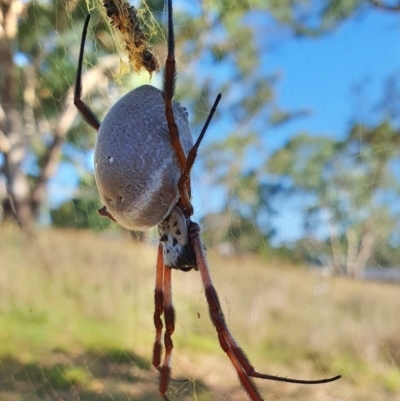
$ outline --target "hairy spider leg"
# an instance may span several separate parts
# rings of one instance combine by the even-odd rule
[[[82,70],[84,50],[88,27],[90,19],[90,13],[86,18],[84,24],[81,41],[77,73],[75,85],[74,102],[75,105],[83,117],[85,121],[97,131],[98,131],[100,127],[100,123],[98,119],[92,110],[81,100],[82,94]]]
[[[172,103],[174,94],[176,77],[175,45],[174,36],[172,0],[168,0],[167,4],[168,12],[168,54],[165,67],[164,76],[164,94],[165,110],[170,136],[171,145],[175,152],[180,166],[181,173],[183,173],[186,163],[186,156],[179,136],[179,132],[175,120],[173,112]],[[190,185],[190,178],[184,187],[181,188],[180,194],[180,198],[178,202],[182,209],[193,215],[193,208],[190,201],[191,194]]]
[[[171,375],[171,357],[173,348],[172,335],[175,329],[175,311],[172,302],[171,280],[172,270],[165,265],[163,259],[163,254],[162,245],[160,242],[158,249],[156,276],[155,303],[154,320],[154,325],[156,329],[156,336],[153,349],[153,356],[152,363],[155,368],[160,371],[160,379],[159,390],[165,400],[168,401],[166,393]],[[163,364],[161,367],[161,360],[162,344],[161,344],[163,325],[161,316],[164,312],[165,328],[164,338],[165,354]],[[187,381],[186,380],[173,380],[180,382]]]
[[[159,369],[161,362],[161,354],[162,348],[161,341],[163,325],[161,317],[164,311],[163,290],[163,281],[165,266],[163,260],[163,250],[161,242],[158,247],[157,265],[156,272],[155,300],[154,324],[156,331],[156,335],[153,350],[153,356],[152,363],[155,368]]]
[[[169,380],[176,382],[186,382],[187,379],[178,380],[171,377],[170,372],[170,362],[173,345],[171,337],[174,330],[175,320],[175,312],[172,304],[171,291],[171,269],[164,264],[163,257],[163,248],[160,242],[158,250],[156,274],[155,303],[155,309],[153,317],[156,333],[153,351],[152,365],[160,372],[160,393],[162,393],[165,400],[169,400],[165,394],[167,390]],[[161,315],[165,312],[166,331],[164,341],[166,350],[169,354],[161,368],[162,336],[163,325]],[[168,345],[171,348],[168,350]]]
[[[165,267],[164,271],[163,290],[163,296],[165,327],[164,340],[165,352],[164,361],[161,370],[161,374],[159,390],[163,397],[167,399],[165,394],[168,388],[169,381],[171,374],[171,358],[173,347],[172,335],[175,329],[175,311],[172,302],[172,288],[171,283],[172,269]]]
[[[223,313],[215,287],[213,286],[202,242],[200,236],[200,228],[198,224],[191,221],[189,224],[189,235],[195,255],[198,268],[200,272],[206,296],[211,320],[218,333],[218,337],[221,347],[229,357],[238,375],[240,381],[252,401],[263,401],[252,378],[259,378],[292,383],[305,384],[319,384],[331,382],[340,379],[340,375],[334,377],[317,380],[302,380],[287,378],[265,374],[257,372],[251,364],[241,348],[237,344],[229,330]]]

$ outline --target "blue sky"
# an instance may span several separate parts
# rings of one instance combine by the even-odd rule
[[[289,109],[308,107],[313,112],[309,117],[298,120],[286,127],[277,138],[277,143],[272,145],[279,146],[295,131],[304,130],[314,133],[342,136],[346,134],[349,123],[352,118],[368,120],[372,108],[379,100],[382,95],[383,82],[391,74],[400,73],[400,54],[399,15],[377,11],[370,11],[355,19],[348,20],[332,32],[317,39],[298,39],[289,41],[276,49],[268,60],[283,72],[283,77],[277,88],[278,95],[283,105]],[[357,99],[351,89],[365,81],[363,97]]]
[[[280,71],[281,79],[274,89],[280,106],[287,110],[306,109],[310,111],[309,115],[274,129],[268,130],[265,134],[266,157],[280,147],[291,137],[303,130],[316,135],[327,135],[338,138],[344,138],[352,121],[373,122],[378,116],[373,114],[376,104],[382,99],[384,81],[392,74],[400,74],[400,46],[399,23],[400,15],[374,10],[365,12],[357,18],[348,20],[338,26],[335,30],[316,39],[309,38],[282,40],[270,51],[266,53],[263,65],[271,71]],[[279,240],[290,241],[297,239],[302,235],[302,223],[296,212],[294,203],[289,201],[286,205],[282,205],[280,218],[275,219],[279,232]],[[223,190],[208,185],[199,185],[194,187],[194,205],[197,212],[197,218],[222,206],[223,200]],[[207,136],[220,139],[220,132],[211,125]],[[363,91],[356,95],[354,89],[361,86]],[[219,108],[225,107],[223,99]],[[254,164],[260,160],[254,159]]]
[[[280,106],[287,110],[306,109],[311,111],[309,115],[269,131],[265,136],[266,157],[299,131],[305,131],[315,134],[323,134],[338,137],[344,137],[351,120],[371,121],[371,111],[382,95],[384,80],[391,74],[400,73],[400,49],[399,22],[400,14],[371,10],[341,24],[334,30],[316,39],[303,38],[290,39],[286,30],[281,31],[282,38],[277,45],[267,51],[264,55],[263,65],[270,71],[279,71],[282,77],[274,89]],[[221,205],[223,194],[219,189],[207,186],[207,182],[201,180],[194,185],[194,203],[197,220],[206,213],[217,210]],[[63,162],[49,186],[51,203],[59,203],[67,193],[73,190],[78,176]],[[283,234],[286,240],[296,237],[299,229],[298,225],[294,222],[291,208],[286,208],[281,211],[292,222],[291,234]],[[211,124],[206,141],[220,139],[221,131]],[[355,96],[352,88],[364,82],[362,96]],[[224,98],[218,109],[224,112]],[[288,222],[283,218],[282,225]]]

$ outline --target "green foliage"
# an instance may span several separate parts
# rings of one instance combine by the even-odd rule
[[[51,368],[51,371],[45,376],[49,377],[49,386],[56,390],[62,390],[69,389],[75,386],[83,387],[87,386],[91,378],[87,370],[86,370],[81,367],[73,367],[58,366]]]
[[[50,156],[53,163],[59,156],[74,165],[73,152],[64,152],[60,145],[66,140],[70,146],[85,152],[94,146],[94,133],[81,118],[70,121],[65,134],[56,132],[62,114],[69,105],[64,100],[75,79],[82,26],[87,13],[86,6],[71,2],[39,2],[26,3],[24,18],[18,20],[18,39],[13,50],[23,57],[19,67],[19,94],[14,103],[21,105],[21,115],[29,140],[25,141],[32,166],[29,170],[30,188],[34,190],[41,173],[49,164],[49,154],[53,146],[61,149]],[[253,119],[261,115],[267,118],[269,113],[264,110],[266,104],[272,104],[274,100],[273,91],[274,79],[265,75],[260,65],[260,55],[256,29],[245,22],[245,16],[256,8],[266,13],[267,7],[263,1],[252,4],[245,2],[228,2],[221,4],[205,4],[201,11],[202,15],[175,13],[175,38],[177,51],[184,54],[185,76],[179,76],[177,87],[177,97],[195,113],[193,120],[197,126],[203,124],[211,102],[220,90],[231,99],[229,107],[236,118],[250,124]],[[108,33],[109,28],[99,16],[97,5],[91,11],[92,17],[85,48],[84,72],[95,67],[106,54],[115,53],[115,47]],[[111,83],[100,82],[90,92],[90,98],[85,100],[100,118],[109,105],[125,91],[133,86],[119,87]],[[81,211],[72,212],[72,207],[85,208],[87,202],[82,204],[81,199],[75,199],[53,216],[58,225],[71,220],[74,226],[83,227],[88,217],[83,217]],[[146,10],[143,14],[145,30],[150,34],[152,43],[157,51],[159,47],[165,46],[165,27],[160,29],[157,24],[149,23],[150,15]],[[228,76],[214,76],[200,77],[199,73],[205,66],[210,70],[210,59],[213,67],[229,70],[235,79]],[[154,14],[157,21],[162,21],[163,1],[147,1],[146,5]],[[233,90],[240,92],[240,86],[247,89],[242,91],[253,94],[246,97],[228,96]],[[34,194],[35,202],[39,203],[44,200]],[[212,29],[220,33],[210,38]],[[83,94],[87,95],[87,88],[83,81]],[[92,226],[98,229],[99,225],[93,221]],[[41,206],[35,205],[35,209],[39,210]]]
[[[68,227],[82,229],[90,229],[94,231],[102,231],[110,226],[110,220],[99,215],[98,210],[103,206],[100,201],[95,185],[93,176],[88,174],[82,178],[79,187],[79,197],[76,197],[64,203],[59,207],[50,211],[50,215],[52,220],[52,224],[57,227]]]
[[[270,251],[267,238],[264,234],[259,231],[258,227],[253,220],[238,215],[232,214],[231,222],[225,236],[226,241],[230,242],[234,246],[238,253],[244,253],[253,252],[268,255]]]
[[[267,165],[268,171],[290,181],[290,191],[302,194],[305,217],[305,228],[311,238],[316,238],[319,227],[328,226],[330,231],[327,240],[331,247],[332,256],[337,269],[349,272],[353,269],[363,269],[378,243],[389,243],[398,225],[400,215],[393,206],[392,199],[400,196],[400,183],[391,164],[400,156],[400,133],[389,122],[385,121],[374,127],[356,125],[351,129],[348,138],[342,141],[336,141],[327,137],[311,136],[303,133],[290,140],[285,147],[277,151],[269,160]]]
[[[63,106],[62,101],[67,91],[73,82],[76,74],[77,60],[77,52],[79,48],[79,38],[76,34],[76,30],[83,26],[84,14],[76,7],[66,9],[64,2],[42,2],[28,2],[25,18],[21,19],[18,29],[18,51],[27,57],[28,65],[22,64],[20,71],[22,86],[25,79],[35,79],[34,88],[36,97],[33,107],[35,116],[39,121],[43,119],[51,123],[60,113]],[[86,58],[94,58],[89,45],[86,52]],[[30,70],[33,76],[27,76]],[[23,88],[21,88],[21,97],[23,94]]]
[[[352,15],[360,8],[364,5],[362,0],[329,0],[324,8],[322,15],[321,29],[327,29],[331,28],[340,21],[350,17]]]
[[[51,213],[52,224],[57,227],[62,227],[66,228],[69,227],[83,229],[90,229],[94,231],[100,231],[109,227],[110,223],[106,218],[100,216],[97,211],[101,208],[101,202],[97,199],[93,199],[79,198],[77,199],[72,199],[64,203],[57,209],[51,210],[50,215]]]
[[[268,257],[273,253],[269,241],[271,233],[268,229],[269,227],[262,227],[256,221],[258,214],[246,215],[244,211],[240,211],[234,209],[218,213],[208,214],[201,221],[203,227],[202,236],[205,243],[208,246],[219,249],[221,253],[230,255],[233,254],[243,254],[256,253]],[[285,259],[285,255],[284,251],[281,256]],[[274,254],[278,251],[274,249]]]
[[[378,128],[355,126],[351,144],[335,143],[326,138],[298,136],[272,158],[267,168],[258,170],[252,166],[250,171],[247,162],[255,152],[263,152],[261,134],[270,126],[284,123],[304,113],[297,110],[286,110],[279,106],[274,94],[279,75],[267,72],[261,57],[269,43],[267,37],[259,35],[268,27],[282,28],[282,24],[290,27],[295,34],[322,34],[370,3],[359,0],[328,1],[317,7],[308,0],[267,2],[262,0],[242,1],[225,0],[221,2],[204,2],[197,11],[187,8],[177,9],[175,15],[175,32],[178,65],[186,73],[178,76],[177,97],[194,115],[192,119],[196,129],[203,124],[211,103],[219,91],[223,93],[227,113],[224,117],[217,113],[214,123],[223,117],[231,123],[222,140],[201,152],[215,184],[228,191],[224,213],[230,207],[238,221],[228,231],[233,239],[250,235],[250,226],[254,226],[254,239],[249,242],[249,249],[269,239],[273,230],[266,220],[273,207],[268,197],[275,190],[265,177],[270,173],[290,176],[295,184],[304,191],[318,193],[322,203],[339,205],[334,219],[343,218],[364,203],[368,193],[378,188],[393,188],[395,177],[380,177],[379,165],[386,162],[377,155],[393,158],[382,146],[388,142],[393,150],[397,146],[396,131],[384,123]],[[85,4],[51,1],[28,1],[24,8],[24,16],[18,20],[18,37],[12,50],[26,58],[18,66],[18,97],[14,102],[20,106],[27,137],[28,154],[30,158],[29,179],[30,187],[35,187],[36,180],[48,163],[48,154],[52,147],[65,140],[73,152],[60,151],[62,158],[75,165],[74,155],[76,151],[85,152],[93,148],[95,135],[81,118],[72,121],[64,137],[60,139],[53,135],[65,106],[66,94],[74,83],[83,21],[88,11]],[[101,206],[94,191],[81,180],[77,197],[51,212],[54,225],[103,230],[110,222],[99,217],[96,211]],[[91,9],[92,19],[85,49],[84,71],[98,65],[105,55],[115,53],[115,47],[107,23],[100,18],[96,6]],[[126,78],[122,86],[115,85],[112,80],[97,84],[87,102],[100,117],[112,102],[137,82],[137,76]],[[158,22],[163,21],[164,2],[160,0],[148,0],[143,15],[145,28],[157,52],[161,54],[160,48],[165,46],[165,28],[153,23],[147,10],[151,11]],[[370,170],[363,170],[362,163],[353,164],[350,147],[355,145],[360,135],[364,137],[360,156]],[[345,146],[343,162],[326,163]],[[375,215],[380,219],[389,220],[391,211],[380,208]],[[315,220],[318,207],[312,204],[306,213]],[[352,202],[346,201],[347,188],[356,188]],[[255,14],[260,18],[261,24],[250,24],[248,17]],[[348,177],[338,174],[341,169],[350,169],[354,172]],[[227,74],[208,73],[217,68]],[[359,233],[362,229],[362,223],[355,229]],[[361,180],[365,186],[354,185]],[[384,235],[379,237],[382,243],[386,239]]]

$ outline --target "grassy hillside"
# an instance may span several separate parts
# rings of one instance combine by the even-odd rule
[[[60,400],[111,401],[134,400],[157,400],[158,375],[150,365],[154,331],[152,317],[156,248],[139,245],[110,232],[99,235],[87,232],[42,230],[32,239],[23,238],[13,227],[1,226],[0,231],[0,401]],[[271,374],[310,379],[340,374],[344,376],[341,381],[325,385],[310,386],[258,381],[265,400],[351,401],[400,400],[400,287],[391,285],[353,282],[345,279],[321,278],[305,269],[285,267],[278,262],[269,265],[254,257],[225,259],[209,251],[209,262],[227,319],[234,335],[258,370]],[[220,400],[229,401],[246,399],[229,361],[219,347],[217,337],[209,319],[199,273],[173,272],[173,293],[177,316],[173,365],[173,377],[188,381],[171,383],[170,400]]]

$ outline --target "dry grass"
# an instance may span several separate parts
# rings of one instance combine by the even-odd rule
[[[136,244],[111,232],[98,235],[87,232],[43,230],[31,241],[23,237],[13,227],[2,226],[0,232],[0,399],[6,401],[39,400],[157,400],[157,375],[151,368],[150,360],[154,330],[152,321],[154,276],[156,251],[153,247]],[[305,269],[285,267],[278,262],[270,265],[255,257],[225,259],[210,251],[209,260],[214,279],[227,319],[234,334],[257,368],[268,373],[303,378],[319,378],[341,373],[344,377],[341,381],[327,385],[304,386],[258,381],[265,400],[331,401],[336,400],[400,400],[400,305],[399,286],[354,282],[344,279],[328,279],[319,277]],[[174,383],[170,394],[172,400],[245,400],[230,363],[219,348],[215,332],[209,320],[199,275],[195,273],[173,272],[173,292],[177,315],[177,323],[174,338],[174,377],[190,379],[185,383]]]

